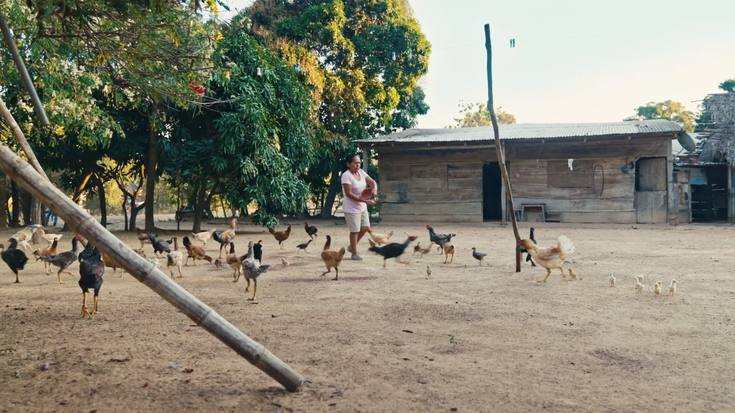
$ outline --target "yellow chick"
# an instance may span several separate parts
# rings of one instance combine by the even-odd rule
[[[613,274],[611,273],[610,272],[609,279],[610,287],[615,287],[616,280]]]
[[[637,293],[640,294],[641,294],[644,288],[644,286],[640,281],[640,279],[636,277],[635,282],[635,288],[637,289]]]
[[[637,281],[642,283],[644,280],[644,276],[642,275],[636,275],[635,278]]]
[[[290,264],[287,260],[283,259],[281,260],[284,267],[288,267]]]
[[[655,297],[659,297],[661,294],[662,287],[662,283],[660,281],[654,284],[654,293]]]
[[[571,278],[571,279],[576,280],[577,278],[577,274],[573,271],[574,270],[570,268],[569,270],[569,274]]]
[[[676,281],[674,278],[669,285],[669,294],[671,295],[675,295],[676,291]]]

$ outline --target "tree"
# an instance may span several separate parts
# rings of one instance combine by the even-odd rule
[[[645,106],[641,106],[636,109],[636,115],[624,119],[624,121],[635,121],[657,119],[664,119],[673,121],[679,124],[688,132],[693,132],[695,128],[695,113],[691,111],[686,110],[684,106],[678,102],[668,100],[664,102],[648,102]]]
[[[722,90],[729,93],[735,92],[735,79],[729,79],[725,81],[721,83],[720,83],[718,87]]]
[[[313,101],[312,115],[318,147],[329,148],[328,152],[320,151],[317,168],[309,168],[308,176],[313,170],[322,175],[326,168],[330,173],[309,179],[313,185],[322,182],[329,187],[322,210],[323,217],[331,216],[334,199],[340,188],[338,176],[340,169],[339,159],[355,149],[354,140],[392,132],[398,129],[414,126],[416,115],[426,113],[428,107],[423,101],[424,94],[417,86],[417,80],[427,72],[430,45],[404,0],[307,0],[286,1],[256,0],[247,11],[252,25],[251,32],[269,48],[276,51],[284,61],[299,71],[299,77],[309,89]]]
[[[491,125],[491,119],[490,112],[484,103],[459,103],[461,118],[454,118],[456,124],[453,126],[449,126],[449,128],[461,128],[468,127],[487,126]],[[515,124],[516,122],[515,116],[502,110],[502,106],[496,109],[496,115],[498,124]]]

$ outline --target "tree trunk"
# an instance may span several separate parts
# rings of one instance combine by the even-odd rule
[[[29,225],[29,218],[31,215],[31,203],[33,196],[24,190],[20,192],[21,198],[21,207],[22,215],[19,215],[19,217],[22,216],[23,226]]]
[[[332,173],[330,181],[329,190],[323,207],[321,213],[323,219],[328,219],[332,218],[332,210],[334,206],[335,198],[341,187],[341,182],[339,174],[340,172],[340,164],[341,163],[337,162],[334,167]]]
[[[7,179],[3,176],[0,180],[0,229],[4,229],[8,227],[7,200]]]
[[[207,199],[206,189],[207,183],[206,179],[203,175],[200,178],[200,186],[194,211],[194,222],[192,231],[197,232],[201,231],[202,215]]]
[[[107,226],[107,213],[106,196],[104,186],[104,182],[98,178],[98,194],[100,207],[101,219],[100,224],[105,227]]]
[[[10,222],[10,228],[19,228],[19,223],[18,216],[20,209],[19,204],[20,206],[20,198],[17,184],[11,180],[11,186],[12,208],[12,212]]]
[[[43,219],[45,211],[40,201],[33,196],[31,199],[31,205],[29,217],[29,224],[43,224]]]
[[[127,207],[127,203],[128,195],[126,191],[124,191],[123,194],[123,206],[122,210],[124,217],[124,231],[129,231],[130,229],[129,225]]]
[[[153,232],[155,225],[154,217],[155,195],[155,186],[157,178],[156,168],[158,160],[157,134],[156,123],[157,122],[156,115],[157,110],[154,104],[149,121],[150,124],[148,158],[148,162],[146,170],[146,190],[145,211],[145,232]]]
[[[134,231],[136,227],[136,223],[137,215],[139,211],[145,208],[148,203],[147,201],[145,202],[141,205],[137,207],[134,206],[135,202],[134,199],[131,205],[130,221],[129,225],[130,231]],[[148,232],[150,231],[145,231]]]

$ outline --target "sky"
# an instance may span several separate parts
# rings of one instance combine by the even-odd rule
[[[720,92],[717,86],[724,80],[735,77],[735,0],[700,0],[696,2],[679,0],[618,0],[611,2],[586,0],[409,0],[416,19],[432,46],[428,74],[418,82],[424,88],[430,111],[418,118],[418,128],[441,128],[455,124],[460,102],[488,102],[484,24],[490,24],[493,56],[494,105],[515,116],[518,123],[560,123],[615,122],[635,114],[636,108],[647,103],[669,100],[680,101],[688,110],[696,110],[699,103],[707,94]],[[228,4],[237,9],[245,8],[251,0],[230,0]],[[515,48],[510,48],[510,39],[515,39]]]

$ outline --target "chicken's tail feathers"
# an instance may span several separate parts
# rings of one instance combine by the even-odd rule
[[[558,246],[561,252],[562,257],[563,256],[567,256],[575,252],[575,248],[571,240],[567,237],[563,235],[558,238]]]
[[[212,261],[212,257],[211,257],[207,255],[206,255],[202,258],[205,260],[211,263]]]
[[[268,228],[268,230],[271,234],[275,234],[273,233],[275,232],[273,228]]]
[[[258,269],[262,270],[261,272],[265,273],[270,266],[271,265],[265,264],[267,265],[259,265]]]

